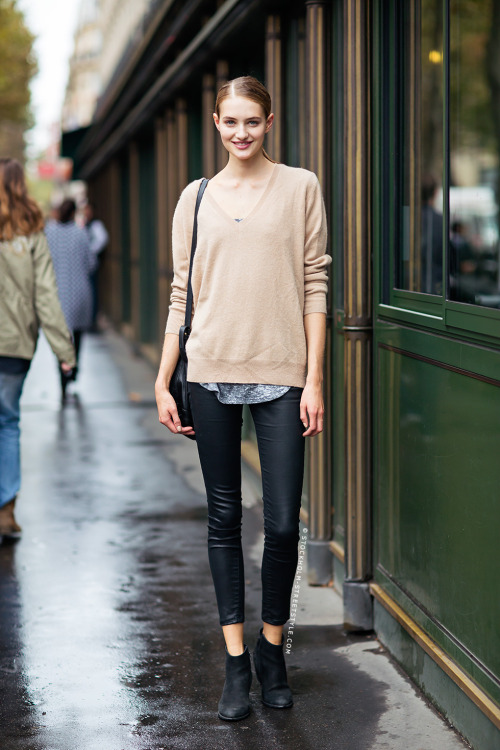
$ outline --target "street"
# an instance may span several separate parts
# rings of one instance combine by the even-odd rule
[[[453,750],[468,746],[423,699],[373,636],[347,636],[342,629],[341,599],[331,588],[311,589],[302,579],[291,653],[285,658],[296,705],[286,712],[264,708],[255,676],[252,688],[252,712],[246,720],[233,724],[217,719],[217,706],[224,679],[224,651],[206,552],[206,509],[195,443],[171,434],[158,423],[153,394],[154,371],[145,361],[132,355],[128,344],[111,332],[84,338],[81,373],[64,409],[60,407],[56,365],[46,343],[42,339],[25,386],[22,404],[23,481],[16,514],[24,532],[21,542],[0,546],[0,726],[2,750],[186,750],[249,748],[336,750]],[[260,501],[249,479],[245,479],[243,520],[247,586],[246,641],[252,650],[259,630],[262,527]]]

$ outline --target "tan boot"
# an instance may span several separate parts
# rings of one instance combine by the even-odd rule
[[[16,498],[13,499],[0,508],[0,536],[15,537],[19,537],[22,530],[15,520],[14,509]]]

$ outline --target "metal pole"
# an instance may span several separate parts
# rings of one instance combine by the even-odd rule
[[[372,343],[371,250],[369,196],[370,174],[369,130],[370,122],[369,99],[369,3],[365,0],[344,0],[345,36],[345,88],[346,96],[345,119],[345,222],[344,291],[345,307],[344,330],[344,369],[346,488],[345,506],[346,528],[344,602],[344,624],[348,630],[368,630],[373,628],[372,601],[367,582],[371,575],[372,546],[371,541],[371,477],[372,447],[371,424],[372,402]]]

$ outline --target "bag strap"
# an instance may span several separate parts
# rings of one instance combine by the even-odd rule
[[[197,219],[199,209],[203,195],[209,180],[204,178],[201,183],[198,192],[194,214],[193,230],[192,237],[190,263],[189,268],[187,292],[185,316],[185,325],[186,329],[189,329],[191,324],[193,297],[193,293],[191,283],[192,271],[197,242]]]

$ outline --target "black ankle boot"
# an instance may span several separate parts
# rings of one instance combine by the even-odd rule
[[[218,715],[220,719],[231,721],[235,721],[243,719],[250,714],[249,694],[252,678],[250,655],[246,645],[244,651],[241,655],[233,656],[226,650],[226,678],[221,698],[218,705]]]
[[[290,708],[293,704],[292,694],[287,682],[286,665],[283,650],[283,637],[281,645],[272,644],[265,637],[261,629],[253,655],[256,674],[258,679],[262,686],[262,701],[267,706],[275,708]]]

